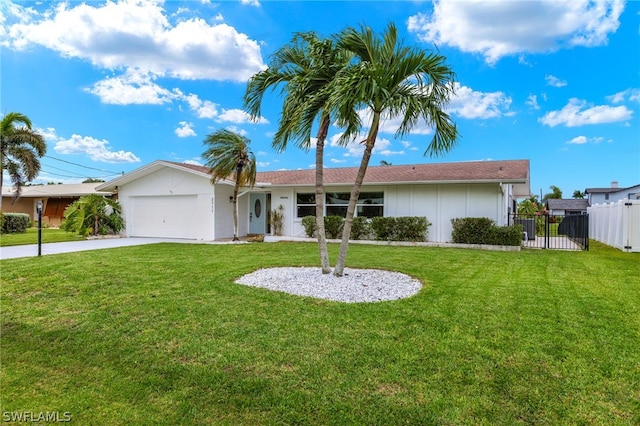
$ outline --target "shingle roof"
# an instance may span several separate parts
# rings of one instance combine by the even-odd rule
[[[21,191],[21,197],[26,198],[66,197],[77,197],[90,194],[109,195],[113,194],[109,191],[97,191],[96,187],[100,186],[104,183],[100,182],[96,183],[64,184],[48,185],[36,185],[22,186]],[[15,189],[12,187],[2,187],[2,196],[6,197],[15,195]]]
[[[420,164],[392,166],[373,166],[368,168],[364,180],[364,184],[383,183],[451,182],[488,181],[517,181],[526,182],[529,178],[529,160],[511,160],[509,161],[489,161],[446,163]],[[315,169],[305,170],[261,172],[257,175],[260,182],[269,182],[273,185],[302,185],[313,184],[315,177]],[[359,168],[353,167],[351,168],[326,168],[323,174],[325,184],[352,184],[355,180]]]
[[[588,200],[584,199],[547,199],[547,205],[550,210],[586,210],[588,206]]]

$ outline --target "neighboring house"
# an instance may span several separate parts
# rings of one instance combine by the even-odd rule
[[[546,203],[546,208],[550,216],[563,216],[585,214],[589,205],[588,200],[584,199],[549,199]]]
[[[362,186],[356,214],[362,216],[425,216],[432,224],[429,230],[429,241],[445,242],[451,240],[451,219],[461,217],[488,217],[500,225],[507,225],[509,213],[515,210],[516,199],[530,197],[529,160],[512,160],[369,167]],[[207,167],[164,161],[156,161],[97,187],[99,191],[117,192],[126,225],[125,236],[165,237],[207,240],[227,239],[233,237],[233,218],[232,205],[233,182],[222,180],[212,186]],[[268,219],[270,210],[282,205],[284,209],[283,236],[305,236],[301,222],[302,218],[315,212],[314,169],[303,170],[263,172],[257,173],[257,183],[252,189],[244,188],[238,198],[239,220],[239,236],[270,233]],[[358,169],[354,168],[328,168],[323,171],[326,196],[325,215],[345,215],[350,192]]]
[[[82,196],[92,194],[98,194],[110,197],[113,193],[109,191],[97,191],[95,188],[103,183],[97,183],[66,184],[44,185],[35,185],[23,186],[21,189],[21,196],[16,202],[15,197],[15,189],[11,187],[2,187],[2,209],[3,213],[28,213],[34,222],[38,219],[36,207],[38,201],[43,201],[43,209],[42,218],[43,224],[54,227],[59,226],[62,221],[64,211],[68,205],[79,199]]]
[[[589,205],[613,203],[623,199],[628,199],[633,200],[640,199],[640,184],[624,188],[618,188],[618,182],[612,180],[610,188],[586,188],[584,193],[588,194]]]

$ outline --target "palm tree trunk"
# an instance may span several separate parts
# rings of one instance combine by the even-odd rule
[[[343,276],[353,219],[357,202],[361,187],[376,140],[380,121],[380,113],[374,112],[371,127],[366,141],[365,148],[361,162],[355,182],[351,192],[349,203],[343,228],[343,231],[339,254],[333,274],[337,277]]]
[[[233,197],[233,208],[234,230],[233,237],[232,241],[237,241],[239,240],[238,235],[238,212],[237,199],[239,186],[239,182],[236,182],[236,185],[234,186]]]
[[[323,157],[324,145],[330,122],[329,114],[323,114],[322,120],[320,126],[317,137],[316,152],[316,172],[315,191],[316,213],[316,223],[318,246],[320,259],[321,263],[322,273],[327,274],[331,273],[331,269],[327,246],[324,222],[324,197],[323,174]]]

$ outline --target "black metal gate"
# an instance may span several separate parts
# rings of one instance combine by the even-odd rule
[[[515,214],[510,219],[510,225],[522,225],[523,229],[523,246],[529,248],[555,249],[562,250],[589,250],[589,218],[588,214],[571,215],[521,215]]]

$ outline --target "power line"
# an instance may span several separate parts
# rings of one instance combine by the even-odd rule
[[[121,172],[115,172],[113,171],[96,168],[91,167],[61,159],[46,155],[43,157],[66,163],[76,166],[81,167],[88,169],[95,170],[107,173],[117,174],[119,175],[123,173]]]

